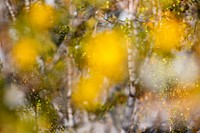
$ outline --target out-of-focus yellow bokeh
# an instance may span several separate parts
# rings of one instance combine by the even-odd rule
[[[31,7],[29,15],[29,20],[32,27],[33,25],[33,28],[40,29],[47,29],[51,27],[52,26],[53,26],[55,15],[55,13],[53,7],[51,7],[51,6],[40,3],[37,3],[35,4]]]
[[[159,0],[158,3],[164,7],[162,8],[166,8],[166,7],[171,5],[175,3],[176,0]]]
[[[179,46],[180,46],[181,41],[184,37],[184,29],[185,31],[184,23],[178,21],[174,18],[164,18],[158,22],[158,26],[156,26],[153,32],[153,34],[155,41],[155,48],[165,52],[169,52],[173,49],[175,49]]]
[[[96,22],[97,21],[93,18],[90,18],[87,22],[87,26],[91,29],[95,26]]]
[[[127,59],[126,42],[122,34],[121,35],[118,31],[112,30],[108,31],[105,31],[96,35],[95,37],[89,39],[89,41],[87,42],[85,50],[86,50],[87,58],[88,63],[91,70],[94,71],[98,72],[107,77],[115,81],[118,81],[123,79],[126,72],[127,64]]]
[[[13,48],[11,52],[11,57],[13,60],[15,65],[20,69],[27,69],[25,70],[32,68],[33,66],[36,62],[36,58],[39,54],[39,50],[40,44],[37,40],[29,38],[25,38],[21,40],[13,47]]]
[[[79,5],[81,3],[87,3],[94,6],[102,7],[103,5],[103,7],[108,4],[106,2],[108,1],[109,3],[109,0],[74,0],[71,2],[77,5]],[[67,1],[68,0],[66,0],[66,1]]]
[[[41,116],[39,117],[38,118],[38,124],[41,129],[48,129],[52,126],[51,125],[48,119],[46,118],[44,117],[46,116]]]
[[[102,88],[103,81],[103,77],[97,75],[95,76],[94,76],[86,78],[86,77],[81,79],[77,85],[76,84],[76,89],[73,94],[72,97],[73,102],[79,107],[86,109],[91,110],[95,109],[101,102]]]

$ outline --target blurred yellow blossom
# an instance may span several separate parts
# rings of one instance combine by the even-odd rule
[[[97,105],[99,105],[101,101],[102,87],[103,82],[103,78],[101,76],[95,75],[97,76],[94,76],[87,78],[86,77],[81,79],[79,83],[77,84],[76,89],[73,94],[72,97],[73,102],[78,106],[83,108],[91,110],[91,109],[95,109]]]
[[[38,41],[30,38],[25,38],[21,40],[13,47],[13,48],[11,52],[11,56],[16,66],[20,68],[21,69],[28,69],[32,67],[36,62],[36,58],[39,54],[39,49],[40,45]]]
[[[53,8],[51,6],[39,3],[37,3],[33,5],[30,10],[29,19],[30,22],[33,27],[33,28],[42,29],[46,29],[52,26],[54,22],[54,20],[55,14]]]
[[[127,60],[126,51],[126,42],[124,38],[123,39],[123,35],[116,31],[112,30],[113,31],[107,31],[97,34],[94,38],[90,38],[87,44],[85,49],[86,49],[88,63],[90,68],[94,71],[95,71],[99,72],[105,76],[110,78],[110,79],[118,81],[123,79],[126,72],[126,63],[127,65],[126,58]]]
[[[180,22],[173,18],[164,18],[158,22],[158,26],[155,27],[153,34],[154,34],[155,44],[155,48],[159,49],[165,52],[168,52],[172,50],[173,49],[175,49],[180,45],[181,41],[184,37],[184,32],[185,26],[184,28],[184,23]]]

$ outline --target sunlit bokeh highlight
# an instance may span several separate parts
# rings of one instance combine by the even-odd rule
[[[98,76],[93,76],[86,78],[87,77],[82,78],[76,86],[75,88],[76,88],[72,96],[72,99],[76,106],[77,106],[84,109],[93,110],[99,106],[97,105],[100,105],[102,101],[101,101],[103,89],[102,87],[103,83],[103,78],[104,77],[96,75]]]
[[[180,47],[180,44],[183,39],[185,34],[184,33],[184,25],[185,27],[184,23],[180,22],[177,20],[172,16],[171,18],[164,18],[159,21],[157,26],[155,28],[153,32],[153,36],[155,40],[155,48],[162,51],[166,52],[170,52],[170,51],[179,47]]]
[[[11,54],[11,57],[14,62],[14,63],[18,68],[23,69],[29,69],[33,67],[36,63],[36,58],[39,54],[40,43],[36,40],[31,38],[25,38],[21,40],[13,47]]]
[[[123,35],[118,32],[113,30],[114,31],[106,31],[98,34],[94,37],[89,39],[89,40],[86,45],[86,51],[88,64],[92,71],[96,71],[113,80],[116,81],[122,80],[125,76],[127,68],[126,69],[127,63],[126,42],[124,38],[123,39]]]
[[[32,27],[38,29],[47,29],[53,26],[55,19],[55,13],[53,7],[49,6],[51,5],[46,5],[41,3],[37,3],[32,6],[31,7],[30,12],[28,17],[29,17],[28,19]]]

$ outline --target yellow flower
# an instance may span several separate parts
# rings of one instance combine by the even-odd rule
[[[178,21],[174,19],[170,19],[164,18],[158,22],[158,26],[156,27],[155,28],[153,33],[155,41],[155,48],[160,49],[160,50],[165,52],[169,52],[173,49],[175,49],[180,45],[182,38],[183,40],[184,34],[184,24],[182,22],[178,22]]]
[[[33,25],[33,28],[41,29],[45,29],[49,28],[53,25],[54,17],[55,17],[53,8],[50,6],[43,4],[38,3],[36,4],[35,4],[31,7],[29,16],[29,20],[32,27]]]
[[[13,48],[11,52],[11,56],[16,66],[20,68],[21,69],[30,69],[36,62],[36,57],[38,56],[39,52],[39,42],[36,41],[36,40],[28,38],[24,38],[26,39],[23,39],[16,44]]]
[[[94,71],[100,72],[102,74],[114,80],[118,81],[124,78],[124,74],[126,70],[126,63],[127,65],[126,58],[127,60],[126,51],[126,42],[122,35],[116,31],[106,31],[96,35],[94,38],[90,38],[86,46],[86,50],[88,63],[90,68]]]
[[[101,101],[101,97],[103,78],[98,76],[95,76],[87,78],[82,78],[78,84],[77,83],[76,89],[73,94],[72,97],[73,102],[79,107],[90,110],[95,109],[97,105],[99,105]]]

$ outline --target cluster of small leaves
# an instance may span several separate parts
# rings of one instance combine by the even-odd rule
[[[70,29],[69,26],[65,25],[61,25],[63,26],[54,27],[54,28],[51,33],[52,33],[52,39],[55,43],[58,47],[65,39],[66,39],[68,34],[69,34]]]

